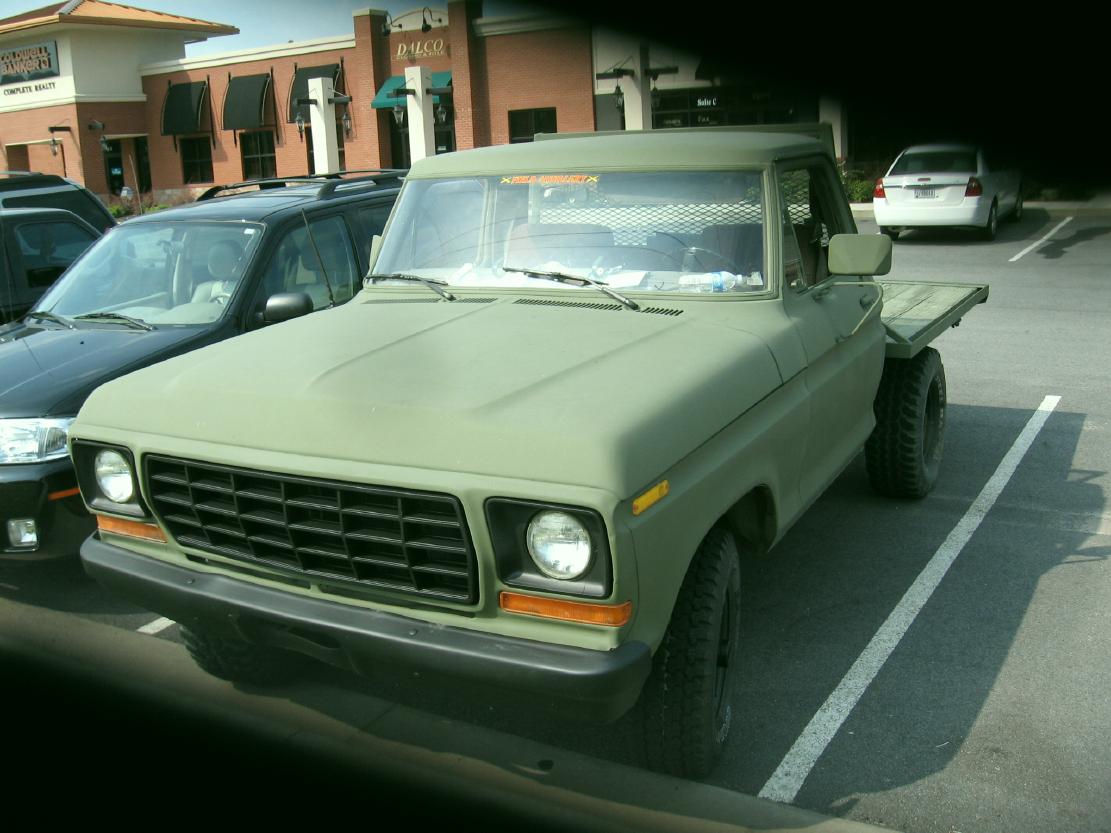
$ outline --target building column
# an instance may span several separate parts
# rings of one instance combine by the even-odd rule
[[[634,73],[632,77],[623,77],[618,79],[624,98],[625,130],[652,130],[651,99],[651,81],[646,71],[649,67],[648,48],[647,44],[642,43],[635,51],[628,67]]]
[[[819,100],[819,122],[829,123],[832,128],[835,158],[839,161],[844,161],[848,154],[848,145],[847,122],[844,106],[840,100],[827,96],[821,96]]]
[[[332,173],[339,171],[338,139],[337,141],[333,80],[329,77],[308,79],[308,93],[310,101],[310,119],[313,144],[314,168],[317,174]]]
[[[407,96],[407,112],[409,131],[410,157],[411,163],[435,154],[434,117],[432,106],[433,95],[426,91],[431,87],[431,72],[427,67],[417,66],[405,67],[405,87],[413,92]]]

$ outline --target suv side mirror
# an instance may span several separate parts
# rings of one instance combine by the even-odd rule
[[[828,254],[828,270],[831,275],[875,276],[887,274],[890,270],[892,253],[892,241],[887,235],[849,234],[836,234],[830,240]]]
[[[267,299],[262,318],[265,323],[277,323],[305,315],[313,311],[313,303],[308,293],[279,293],[271,296]]]

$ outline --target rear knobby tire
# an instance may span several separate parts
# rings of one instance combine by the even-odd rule
[[[874,404],[876,426],[865,446],[867,472],[872,486],[880,495],[908,498],[921,498],[929,492],[936,481],[944,443],[946,388],[944,370],[939,353],[935,349],[926,347],[912,359],[887,359]]]
[[[638,705],[646,763],[651,769],[684,778],[702,778],[709,774],[720,756],[732,724],[732,698],[739,634],[740,592],[739,558],[733,535],[723,528],[712,529],[698,548],[679,593],[665,637],[654,657],[653,668]]]
[[[294,678],[307,662],[304,657],[284,650],[254,645],[242,640],[218,636],[182,626],[181,635],[184,643],[193,660],[205,671],[212,675],[225,680],[254,684],[271,684]]]

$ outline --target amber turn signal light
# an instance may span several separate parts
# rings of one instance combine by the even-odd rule
[[[97,521],[98,529],[115,534],[166,543],[166,537],[160,528],[153,524],[115,518],[97,514]]]
[[[622,626],[631,619],[632,603],[628,601],[617,605],[603,605],[545,598],[504,591],[498,596],[501,609],[511,612],[589,624],[612,626]]]

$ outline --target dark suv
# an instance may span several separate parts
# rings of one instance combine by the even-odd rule
[[[194,203],[125,221],[93,245],[21,320],[0,326],[0,558],[26,561],[76,554],[79,543],[95,526],[83,506],[66,448],[66,430],[85,399],[99,384],[145,366],[277,321],[344,303],[358,291],[368,268],[372,237],[382,232],[405,171],[377,171],[356,177],[335,176],[264,180],[212,188]]]
[[[107,208],[96,195],[78,183],[56,175],[25,171],[0,171],[0,208],[61,208],[72,212],[99,231],[104,232],[117,224]]]
[[[71,212],[56,208],[28,208],[0,209],[0,324],[22,317],[75,259],[99,237],[101,232]]]

